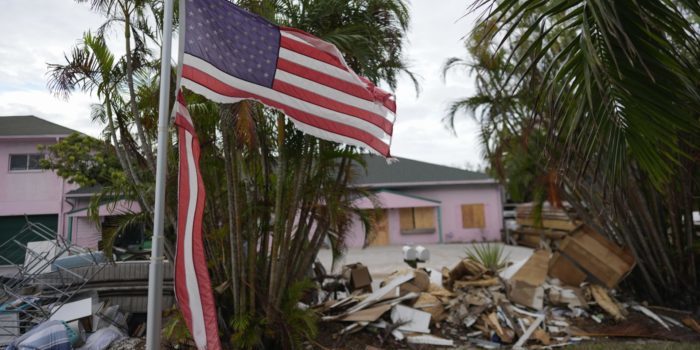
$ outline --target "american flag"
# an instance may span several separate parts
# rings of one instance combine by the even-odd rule
[[[198,349],[217,350],[221,349],[218,332],[216,307],[212,292],[209,274],[207,269],[206,258],[202,234],[202,221],[205,199],[205,191],[199,166],[200,148],[192,120],[188,111],[182,92],[178,91],[177,99],[174,107],[175,123],[178,129],[179,145],[179,166],[177,248],[175,260],[175,295],[183,317],[194,339]]]
[[[396,106],[393,95],[378,88],[368,80],[355,74],[348,66],[336,47],[300,30],[277,26],[236,6],[228,0],[187,0],[184,27],[184,53],[182,71],[182,85],[219,103],[233,103],[245,99],[252,99],[282,111],[293,121],[297,129],[323,139],[361,147],[388,158]]]

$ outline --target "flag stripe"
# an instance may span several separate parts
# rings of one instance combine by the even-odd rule
[[[291,73],[280,69],[276,71],[275,78],[294,85],[300,86],[329,98],[336,99],[344,103],[349,104],[375,114],[385,117],[393,112],[388,109],[379,101],[356,96],[351,93],[347,93],[340,89],[336,89],[335,86],[331,86],[317,82],[312,79],[313,75]]]
[[[384,116],[360,107],[369,107],[367,106],[354,106],[352,101],[348,101],[347,95],[341,96],[336,90],[322,89],[324,90],[314,89],[314,83],[295,76],[287,75],[283,72],[277,72],[282,76],[274,81],[273,89],[292,97],[341,113],[354,116],[366,121],[380,128],[388,135],[392,135],[392,124]],[[322,90],[326,96],[319,94]],[[335,94],[337,98],[330,97]],[[318,91],[319,93],[313,92]]]
[[[192,134],[185,132],[185,141],[186,161],[188,165],[186,175],[187,186],[190,190],[190,195],[188,199],[185,230],[185,235],[184,240],[191,243],[184,249],[185,275],[188,295],[190,302],[189,306],[191,313],[192,331],[194,339],[197,344],[206,344],[206,335],[199,285],[197,279],[197,272],[195,268],[193,253],[193,240],[195,213],[198,200],[198,187],[194,156],[191,145],[193,140]]]
[[[223,73],[208,63],[196,57],[185,54],[183,70],[183,76],[203,86],[209,87],[213,91],[217,91],[222,95],[249,98],[255,98],[266,104],[270,101],[275,101],[275,107],[284,110],[291,108],[311,114],[323,120],[362,130],[378,139],[383,139],[389,136],[384,130],[369,122],[354,116],[332,110],[271,89],[254,84]],[[230,87],[249,94],[251,96],[232,93],[220,93]],[[216,84],[216,90],[211,84]]]
[[[339,59],[326,52],[317,49],[310,45],[294,39],[290,38],[288,34],[281,30],[281,35],[280,44],[282,48],[298,53],[338,68],[345,71],[347,70]]]
[[[372,102],[373,100],[372,96],[364,87],[322,72],[320,71],[311,69],[280,57],[278,61],[278,70],[284,71],[316,82],[336,90],[342,91],[353,96]]]
[[[298,63],[301,65],[322,73],[335,77],[364,88],[364,84],[349,72],[341,70],[336,67],[296,52],[281,48],[279,52],[279,58]]]
[[[384,155],[388,154],[389,148],[388,144],[371,134],[363,130],[345,124],[339,123],[290,107],[278,102],[252,93],[247,91],[237,89],[214,78],[190,66],[184,66],[182,83],[195,92],[205,95],[209,98],[217,102],[224,103],[232,103],[247,99],[255,99],[267,105],[284,111],[288,116],[312,127],[343,136],[343,139],[349,138],[357,141],[351,142],[342,141],[335,137],[326,139],[338,142],[345,142],[354,145],[367,148],[374,152]]]
[[[177,300],[186,323],[193,337],[198,349],[217,350],[221,348],[218,336],[218,328],[215,304],[211,288],[211,283],[208,272],[202,234],[202,222],[205,200],[205,190],[199,167],[200,151],[198,140],[183,98],[180,91],[175,106],[175,123],[178,127],[179,143],[179,161],[178,230],[176,258],[175,291]]]

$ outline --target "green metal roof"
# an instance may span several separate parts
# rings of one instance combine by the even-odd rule
[[[382,157],[370,155],[364,155],[364,159],[367,167],[366,173],[358,163],[357,177],[354,182],[356,185],[379,187],[434,185],[452,183],[492,183],[496,181],[484,173],[476,172],[399,157],[395,157],[399,161],[389,165],[386,160]]]
[[[94,194],[97,193],[102,190],[102,186],[100,185],[95,185],[93,186],[83,187],[67,192],[66,195],[70,197],[72,196],[76,197],[85,196],[89,196]]]
[[[25,116],[0,116],[0,137],[5,136],[42,136],[46,135],[57,136],[66,136],[78,131],[76,131],[31,115],[27,115]]]

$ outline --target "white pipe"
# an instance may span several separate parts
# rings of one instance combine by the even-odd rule
[[[159,118],[157,152],[156,186],[155,191],[154,224],[151,259],[149,270],[149,281],[147,315],[146,350],[160,350],[162,315],[163,253],[163,240],[165,185],[166,180],[169,121],[170,69],[172,33],[173,0],[164,0],[163,26],[160,81]]]

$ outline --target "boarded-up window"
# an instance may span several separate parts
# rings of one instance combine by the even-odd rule
[[[435,232],[435,209],[431,207],[421,207],[417,208],[403,208],[399,209],[401,233],[431,233]]]
[[[477,204],[465,204],[461,206],[462,222],[463,228],[485,228],[485,220],[484,203],[479,203]]]

